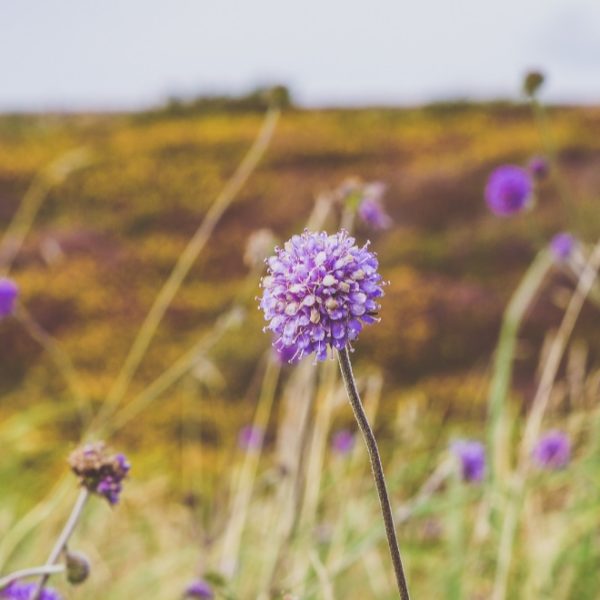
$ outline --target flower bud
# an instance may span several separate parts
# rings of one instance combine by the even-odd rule
[[[526,73],[523,83],[523,87],[525,94],[531,97],[535,96],[535,95],[539,89],[543,84],[545,79],[544,74],[539,71],[533,70]]]
[[[66,558],[66,573],[68,582],[75,585],[82,583],[88,578],[90,571],[90,564],[86,556],[82,553],[74,551],[67,551]]]

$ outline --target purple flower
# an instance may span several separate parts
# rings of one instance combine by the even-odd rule
[[[121,453],[113,455],[108,453],[103,442],[97,442],[88,444],[75,450],[71,455],[69,459],[70,466],[79,479],[82,486],[86,487],[91,492],[103,496],[110,504],[114,505],[118,503],[122,489],[122,481],[128,476],[131,466],[126,457]]]
[[[377,271],[378,263],[374,254],[368,251],[368,244],[361,248],[356,245],[354,240],[345,230],[329,236],[326,232],[314,233],[306,231],[301,235],[295,235],[267,261],[268,275],[262,279],[263,295],[259,303],[269,324],[265,329],[274,333],[274,346],[280,350],[284,348],[293,349],[292,360],[300,359],[314,352],[318,360],[326,360],[328,347],[341,349],[357,338],[364,324],[369,324],[378,321],[377,312],[380,308],[378,300],[383,294],[381,276]]]
[[[358,215],[366,224],[376,230],[381,230],[389,228],[392,224],[392,220],[386,212],[383,206],[382,199],[386,186],[380,182],[374,182],[369,184],[364,185],[362,189],[362,199],[358,207]]]
[[[450,449],[460,462],[462,477],[464,481],[474,482],[478,482],[482,480],[484,476],[486,468],[486,459],[484,446],[479,442],[472,440],[456,440],[451,444]]]
[[[38,583],[22,583],[15,581],[0,591],[0,598],[11,600],[32,600]],[[39,600],[62,600],[61,596],[56,591],[51,588],[44,588],[39,596]]]
[[[355,443],[355,437],[353,433],[348,430],[343,429],[336,432],[333,436],[331,444],[333,450],[337,453],[341,455],[345,455],[351,452],[354,447]]]
[[[485,190],[485,199],[491,211],[495,214],[501,216],[508,216],[516,213],[525,208],[532,198],[532,191],[533,187],[531,178],[527,171],[518,166],[508,165],[504,165],[497,168],[493,171],[488,179]]]
[[[576,241],[575,237],[571,234],[566,232],[555,234],[550,243],[550,249],[555,259],[560,262],[565,261],[570,257],[575,247]]]
[[[571,445],[568,436],[564,433],[558,430],[551,430],[541,437],[532,452],[532,458],[539,468],[544,469],[555,470],[563,468],[569,463],[571,451]]]
[[[247,451],[260,449],[262,446],[264,438],[264,429],[250,425],[246,425],[240,429],[238,436],[238,446],[242,449]]]
[[[528,170],[533,177],[538,180],[543,180],[548,176],[549,170],[549,163],[545,158],[540,156],[536,156],[531,159],[528,166]]]
[[[187,598],[214,599],[214,594],[212,588],[209,583],[202,579],[197,580],[188,586],[185,592],[185,597]]]
[[[282,347],[278,347],[274,346],[273,348],[276,359],[282,364],[296,364],[301,359],[295,357],[296,351],[293,346],[288,347],[284,346]]]
[[[16,302],[19,292],[19,288],[13,280],[6,278],[0,278],[0,319],[11,315],[14,311]]]

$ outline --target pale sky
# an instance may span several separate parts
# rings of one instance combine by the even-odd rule
[[[211,0],[0,0],[0,110],[132,109],[156,104],[169,96],[246,91],[257,84],[281,82],[290,86],[295,97],[305,105],[409,104],[455,97],[489,98],[518,96],[522,74],[529,68],[538,67],[549,75],[544,94],[548,100],[600,103],[600,0],[333,0]]]

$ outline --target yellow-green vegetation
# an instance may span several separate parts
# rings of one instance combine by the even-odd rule
[[[486,176],[499,163],[526,164],[533,155],[545,153],[528,107],[504,105],[440,105],[413,109],[285,110],[265,157],[223,216],[171,304],[113,419],[104,428],[109,444],[127,453],[134,467],[118,509],[109,512],[100,500],[91,503],[73,541],[93,560],[92,578],[79,589],[56,584],[68,598],[178,598],[189,580],[208,573],[222,598],[393,598],[394,587],[363,445],[344,458],[327,449],[333,431],[353,424],[334,363],[279,368],[272,360],[257,303],[259,273],[242,260],[249,235],[267,227],[282,241],[305,226],[318,197],[329,196],[347,176],[387,183],[386,204],[395,226],[381,233],[356,223],[358,241],[371,240],[389,284],[382,302],[382,324],[365,330],[354,354],[355,368],[382,447],[399,522],[399,536],[415,598],[597,598],[599,549],[598,360],[600,341],[598,307],[586,300],[564,344],[556,350],[556,336],[578,280],[552,265],[523,311],[524,320],[509,355],[514,370],[492,435],[500,479],[485,487],[462,485],[445,451],[454,436],[486,440],[488,400],[493,364],[504,309],[535,256],[558,231],[570,230],[591,247],[600,232],[600,108],[555,108],[550,111],[551,135],[574,204],[567,210],[552,180],[538,184],[534,210],[505,220],[489,214],[482,199]],[[91,415],[100,411],[153,300],[193,234],[254,140],[263,116],[251,113],[155,113],[144,115],[0,116],[0,218],[7,227],[27,197],[41,201],[9,273],[20,286],[22,306],[49,337],[32,339],[20,318],[0,320],[0,436],[4,457],[0,464],[0,574],[43,562],[76,494],[74,478],[67,473],[66,456],[86,433]],[[509,466],[518,456],[526,417],[552,348],[561,353],[548,393],[543,430],[555,426],[572,433],[575,458],[572,468],[547,475],[514,476]],[[237,447],[237,430],[257,417],[267,428],[264,454],[246,454]],[[154,394],[143,391],[191,350],[178,377]],[[524,489],[529,492],[518,504],[518,523],[506,562],[506,516]],[[323,227],[337,230],[342,207],[334,203]]]

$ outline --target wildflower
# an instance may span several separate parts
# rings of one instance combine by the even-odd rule
[[[555,259],[560,262],[566,261],[571,256],[576,244],[576,239],[572,234],[565,232],[555,234],[550,243],[550,249]]]
[[[275,356],[278,362],[282,364],[295,364],[299,362],[299,358],[295,357],[295,349],[293,346],[289,347],[275,347],[273,348]]]
[[[450,450],[456,456],[460,463],[463,481],[478,482],[482,480],[485,474],[486,464],[485,448],[482,443],[472,440],[457,440],[451,444]]]
[[[185,597],[187,598],[214,599],[214,594],[212,588],[209,583],[202,579],[197,580],[188,586],[185,592]]]
[[[545,179],[548,175],[549,171],[549,166],[548,162],[545,158],[540,156],[536,156],[531,159],[528,165],[528,170],[531,175],[537,180],[541,180]]]
[[[118,503],[120,494],[122,490],[122,483],[130,469],[130,465],[126,458],[123,454],[109,454],[103,442],[96,442],[84,446],[75,450],[68,459],[74,473],[79,477],[81,485],[85,487],[91,492],[102,496],[107,499],[110,504],[114,505]]]
[[[523,85],[523,89],[527,96],[533,97],[537,92],[544,82],[545,78],[544,74],[539,71],[533,70],[526,73],[524,78]]]
[[[379,182],[374,182],[363,186],[363,197],[358,207],[358,215],[365,223],[374,229],[381,230],[389,228],[392,224],[392,220],[383,207],[382,198],[384,192],[386,188],[384,184]]]
[[[517,213],[526,207],[532,199],[532,191],[533,187],[531,178],[527,171],[518,166],[508,165],[504,165],[497,168],[493,171],[488,179],[485,190],[485,197],[490,210],[495,214],[501,216],[508,216]]]
[[[294,349],[293,359],[299,359],[314,352],[318,360],[326,360],[328,347],[340,350],[357,338],[364,325],[378,321],[377,313],[379,309],[378,298],[383,295],[381,277],[377,271],[378,263],[375,255],[367,250],[367,245],[359,248],[345,230],[329,236],[326,232],[315,233],[305,230],[303,234],[294,236],[267,261],[268,275],[262,279],[263,295],[259,303],[269,324],[264,330],[270,330],[275,336],[274,346],[278,349]]]
[[[264,438],[264,431],[262,428],[250,425],[242,427],[238,435],[238,446],[242,449],[248,451],[261,449]]]
[[[354,434],[350,430],[343,429],[336,432],[333,437],[331,445],[334,451],[340,455],[345,455],[351,452],[354,447],[355,442],[355,438]]]
[[[566,467],[570,459],[571,449],[571,445],[568,437],[565,433],[558,430],[553,430],[548,432],[543,436],[539,440],[532,452],[532,457],[537,466],[542,469],[557,470]]]
[[[6,278],[0,278],[0,319],[11,315],[14,311],[16,302],[19,292],[19,288],[13,280]]]
[[[10,600],[32,600],[37,589],[37,583],[21,583],[17,581],[14,581],[6,587],[0,590],[0,598]],[[39,600],[62,600],[61,596],[56,591],[51,588],[44,588],[39,596]]]

